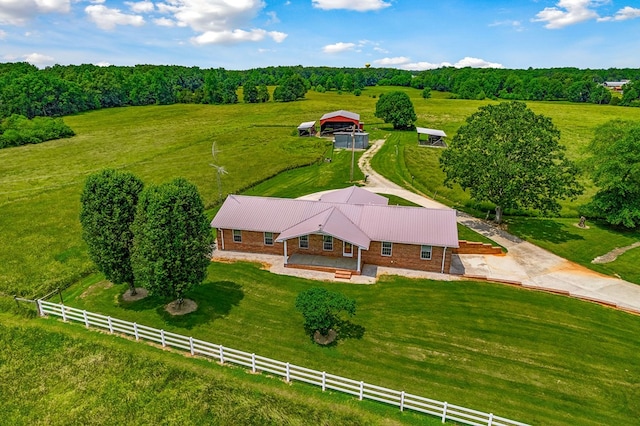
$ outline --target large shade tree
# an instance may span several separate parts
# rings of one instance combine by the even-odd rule
[[[594,182],[599,189],[589,204],[584,208],[583,212],[588,215],[602,218],[612,225],[622,225],[629,228],[640,227],[640,123],[630,121],[614,120],[601,125],[596,129],[595,136],[588,147],[591,155],[586,164],[592,178]]]
[[[175,299],[181,304],[185,293],[204,280],[209,263],[213,238],[209,223],[204,213],[204,205],[196,186],[181,177],[170,182],[157,186],[148,187],[141,193],[136,216],[133,226],[134,234],[134,243],[132,261],[135,279],[152,293]]]
[[[83,239],[87,244],[90,257],[107,279],[116,284],[128,283],[132,294],[136,294],[131,259],[131,251],[133,243],[133,235],[131,227],[134,220],[139,195],[143,189],[143,182],[130,172],[107,169],[91,175],[87,179],[81,197],[81,205],[80,220],[83,231]]]
[[[496,222],[501,223],[504,209],[532,208],[547,214],[560,212],[559,200],[566,198],[575,199],[584,189],[577,179],[578,169],[564,154],[565,147],[559,144],[560,133],[549,118],[534,113],[523,102],[505,102],[483,106],[468,118],[451,142],[449,148],[442,153],[440,163],[446,175],[445,184],[450,185],[457,183],[464,189],[468,189],[472,198],[479,202],[486,201],[496,205]]]
[[[395,129],[408,129],[412,128],[417,118],[414,107],[409,97],[405,92],[397,91],[392,91],[380,97],[376,104],[375,116],[382,119],[387,123],[392,123]]]

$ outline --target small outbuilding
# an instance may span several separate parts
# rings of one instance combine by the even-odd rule
[[[322,116],[320,120],[320,129],[321,135],[329,134],[333,134],[336,132],[350,131],[355,128],[357,130],[363,130],[363,123],[360,122],[360,116],[359,114],[343,110],[339,110],[333,112],[327,113]]]
[[[307,137],[316,135],[317,132],[316,127],[316,123],[315,121],[311,121],[309,122],[304,122],[299,125],[297,129],[298,129],[298,134],[301,138],[302,137],[306,136]]]
[[[418,144],[422,146],[434,146],[445,147],[447,146],[444,140],[447,136],[445,132],[441,130],[432,129],[419,127],[416,127],[418,140]],[[424,134],[425,138],[422,137]]]
[[[369,146],[369,134],[365,132],[334,132],[334,148],[338,149],[343,148],[351,149],[353,144],[353,149],[367,149]]]

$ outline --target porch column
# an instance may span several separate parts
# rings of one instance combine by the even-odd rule
[[[445,262],[446,256],[446,251],[447,247],[445,246],[443,250],[443,256],[442,260],[441,273],[444,273]]]
[[[288,258],[287,251],[287,240],[284,240],[284,264],[286,267]]]
[[[224,250],[225,250],[224,237],[224,233],[223,229],[219,228],[218,229],[218,230],[221,236],[221,249]]]
[[[358,246],[358,251],[357,268],[357,272],[360,273],[361,271],[361,247]]]

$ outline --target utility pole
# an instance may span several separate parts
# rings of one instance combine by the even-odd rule
[[[355,151],[355,124],[354,124],[352,129],[352,133],[351,137],[352,141],[351,147],[352,155],[351,161],[350,176],[350,181],[353,182],[354,178],[354,171]]]

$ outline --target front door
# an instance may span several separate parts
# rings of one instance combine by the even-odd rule
[[[343,243],[343,256],[346,257],[353,257],[353,246],[352,244],[345,241]]]

